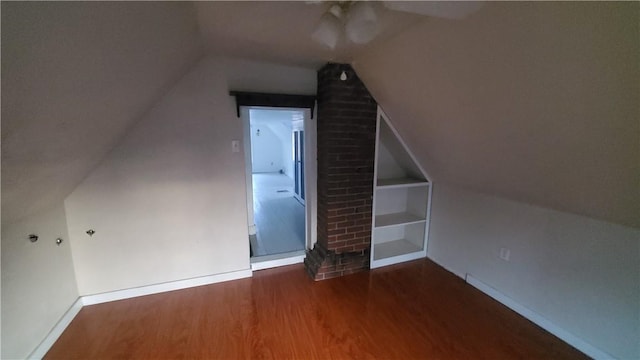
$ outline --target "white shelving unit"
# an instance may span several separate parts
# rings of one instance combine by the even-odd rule
[[[383,112],[379,107],[378,112],[376,143],[373,209],[371,267],[374,268],[416,259],[426,257],[431,194],[431,184],[427,175],[417,162]]]

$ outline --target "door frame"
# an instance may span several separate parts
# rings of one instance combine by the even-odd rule
[[[292,142],[294,146],[294,197],[306,207],[305,198],[306,186],[299,188],[300,181],[303,185],[305,182],[305,168],[307,160],[305,154],[305,141],[304,124],[303,120],[298,120],[293,122],[292,135]],[[300,150],[298,147],[299,141],[302,145]],[[300,152],[303,155],[301,160],[299,156]],[[302,137],[299,136],[301,132]]]

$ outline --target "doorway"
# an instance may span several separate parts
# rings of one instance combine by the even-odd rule
[[[306,150],[309,134],[304,129],[309,126],[308,122],[310,113],[308,109],[290,109],[259,107],[249,107],[241,109],[245,129],[245,160],[247,164],[247,202],[249,217],[249,235],[252,269],[255,263],[280,259],[295,258],[302,261],[305,251],[313,239],[309,236],[312,228],[307,219],[312,218],[308,194],[310,186],[306,181],[308,169],[307,162],[310,156]]]

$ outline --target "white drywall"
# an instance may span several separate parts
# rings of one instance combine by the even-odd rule
[[[461,21],[430,18],[387,41],[374,46],[357,58],[354,67],[408,145],[435,182],[457,183],[480,192],[634,227],[640,228],[640,110],[638,106],[640,97],[640,2],[489,2],[476,13]]]
[[[126,136],[99,166],[65,201],[79,293],[86,295],[240,270],[249,269],[249,257],[244,160],[243,152],[231,153],[231,140],[243,140],[242,120],[237,116],[234,98],[228,95],[230,89],[235,90],[311,94],[315,91],[315,70],[228,59],[206,58],[186,75]],[[84,232],[93,228],[96,232],[91,238]]]
[[[253,173],[260,173],[277,172],[283,169],[284,164],[282,155],[284,150],[284,145],[280,139],[272,129],[272,126],[263,123],[259,124],[251,123],[252,163],[252,169]]]
[[[604,352],[621,359],[640,359],[640,260],[640,230],[480,194],[447,184],[435,183],[428,253],[430,258],[461,277],[469,274],[552,322],[558,327],[572,334]],[[499,256],[501,247],[510,249],[510,261],[503,261]]]
[[[74,2],[2,2],[1,20],[2,74],[2,223],[6,224],[61,203],[121,139],[131,126],[203,56],[193,5],[187,2],[120,2],[80,1]]]
[[[292,133],[293,131],[292,124],[290,123],[281,122],[272,127],[277,136],[281,139],[282,147],[281,157],[283,172],[288,176],[293,179],[295,175],[294,172],[293,145]]]
[[[55,207],[12,224],[2,226],[2,275],[2,316],[1,320],[2,330],[2,359],[15,359],[26,358],[39,344],[78,297],[78,292],[71,257],[70,245],[63,203]],[[38,242],[32,243],[27,238],[29,234],[37,234],[39,238]],[[59,247],[55,242],[55,238],[62,238],[63,242]]]
[[[294,118],[302,118],[300,111],[292,110],[268,109],[251,109],[249,112],[252,129],[251,134],[253,149],[252,147],[253,165],[253,172],[275,172],[282,170],[288,176],[293,179],[294,177],[294,167],[292,143],[292,136],[293,128],[292,123]],[[257,129],[261,129],[258,137]]]

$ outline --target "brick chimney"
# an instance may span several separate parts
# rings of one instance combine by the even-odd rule
[[[317,242],[312,250],[307,252],[305,267],[309,275],[315,280],[321,280],[358,272],[369,268],[371,241],[372,206],[377,104],[373,98],[350,65],[329,63],[318,71],[317,112],[317,152],[318,156],[317,183],[318,200],[317,209]],[[347,76],[345,80],[340,80],[343,73]]]

